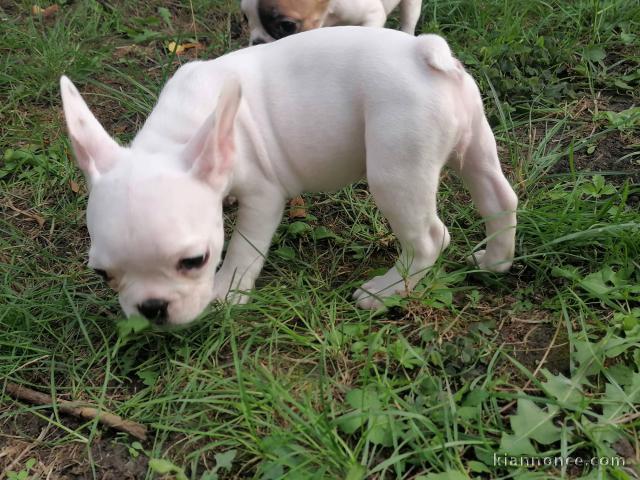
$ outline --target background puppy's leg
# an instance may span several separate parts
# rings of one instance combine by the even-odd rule
[[[401,30],[406,33],[413,35],[415,34],[415,29],[421,13],[422,0],[403,0],[400,5],[401,21]]]
[[[475,204],[485,221],[487,239],[486,250],[481,250],[473,254],[468,260],[484,269],[499,272],[507,271],[511,266],[515,249],[515,243],[517,196],[503,173],[497,152],[494,136],[484,114],[474,120],[472,136],[468,147],[462,159],[452,156],[448,163],[462,176]]]
[[[365,13],[365,16],[360,26],[369,27],[384,27],[387,19],[387,15],[382,4],[382,3],[371,4],[370,10]]]
[[[407,139],[406,132],[400,131],[397,138],[389,138],[388,134],[380,135],[381,128],[368,128],[368,132],[375,131],[380,138],[374,138],[376,133],[367,135],[367,178],[370,190],[378,207],[388,220],[402,247],[402,252],[395,265],[384,274],[370,280],[354,293],[358,307],[368,309],[381,308],[383,299],[394,294],[406,295],[415,286],[433,264],[441,252],[448,246],[450,239],[447,229],[437,215],[436,198],[440,171],[450,150],[442,147],[444,142],[426,135],[413,139]]]
[[[233,303],[246,303],[250,297],[241,293],[251,290],[254,286],[255,281],[261,271],[275,231],[281,220],[284,209],[284,197],[278,192],[270,192],[266,189],[256,188],[261,192],[261,196],[240,197],[236,225],[227,249],[222,266],[215,276],[214,285],[214,298],[220,300],[227,299]]]

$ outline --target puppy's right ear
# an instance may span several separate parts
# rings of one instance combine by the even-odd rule
[[[91,112],[75,86],[65,75],[60,78],[60,86],[65,118],[72,145],[78,165],[85,175],[90,184],[95,183],[101,175],[109,171],[115,163],[119,152],[122,148],[111,138]]]

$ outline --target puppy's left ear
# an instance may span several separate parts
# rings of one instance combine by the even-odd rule
[[[92,113],[74,85],[65,75],[60,78],[60,87],[64,113],[69,135],[78,165],[85,175],[90,185],[96,182],[102,174],[106,173],[115,165],[123,149],[110,137]]]
[[[232,169],[236,152],[235,131],[235,121],[242,97],[240,81],[236,78],[232,77],[227,79],[221,91],[215,112],[210,115],[194,136],[188,143],[182,155],[184,160],[192,175],[201,179],[217,187],[223,187]]]

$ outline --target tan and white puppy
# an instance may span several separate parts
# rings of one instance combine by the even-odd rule
[[[241,7],[247,19],[250,30],[250,41],[251,45],[267,43],[297,33],[323,27],[352,25],[357,26],[384,27],[388,14],[399,5],[401,12],[401,30],[413,36],[421,11],[421,0],[241,0]]]
[[[366,176],[374,201],[388,220],[403,249],[396,263],[385,274],[369,280],[353,294],[359,308],[376,309],[392,294],[406,295],[426,273],[449,242],[449,232],[437,215],[436,196],[441,168],[448,164],[462,175],[486,224],[486,248],[475,253],[471,260],[485,270],[506,271],[514,256],[517,197],[502,172],[494,137],[486,119],[479,90],[440,36],[430,35],[415,37],[389,29],[350,27],[315,30],[268,44],[244,49],[210,61],[196,61],[181,67],[166,85],[146,123],[129,146],[120,146],[105,132],[68,78],[60,79],[64,111],[75,156],[91,187],[86,218],[91,239],[89,262],[119,293],[120,302],[127,316],[138,312],[159,323],[184,324],[196,318],[213,298],[245,303],[264,262],[274,233],[281,220],[286,200],[305,192],[333,191]],[[221,268],[216,272],[223,246],[222,200],[229,194],[239,199],[236,225]]]

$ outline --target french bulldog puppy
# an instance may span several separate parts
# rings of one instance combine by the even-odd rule
[[[250,43],[253,45],[270,42],[297,33],[322,27],[351,25],[358,26],[384,27],[388,14],[399,5],[401,13],[401,30],[413,36],[420,15],[422,0],[241,0],[241,7],[247,19],[250,30]]]
[[[486,249],[476,252],[470,260],[483,269],[502,272],[510,268],[514,252],[517,197],[502,172],[494,137],[484,114],[479,89],[441,37],[434,35],[415,37],[387,28],[337,27],[310,31],[281,41],[240,50],[210,61],[195,61],[180,68],[164,88],[152,113],[129,147],[119,145],[104,130],[69,79],[62,76],[60,85],[68,131],[77,162],[91,187],[86,218],[91,239],[89,263],[119,294],[120,304],[127,315],[139,313],[160,324],[185,324],[195,319],[214,298],[243,304],[262,268],[274,233],[281,220],[286,199],[307,192],[333,191],[366,176],[374,201],[388,220],[403,249],[397,261],[385,274],[371,279],[353,293],[359,308],[380,309],[386,296],[408,294],[449,243],[449,233],[437,214],[436,197],[441,169],[447,164],[461,174],[486,225]],[[228,194],[238,198],[237,222],[221,267],[216,273],[223,247],[222,201]]]

